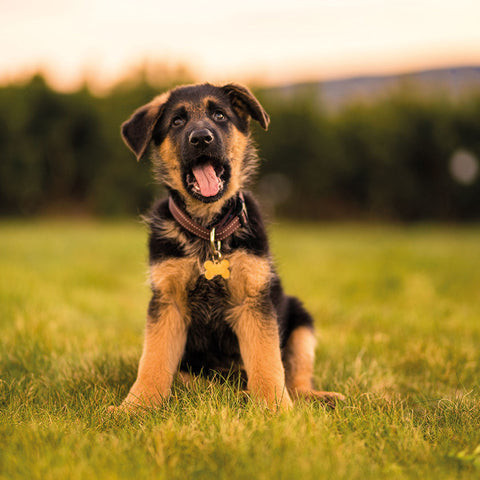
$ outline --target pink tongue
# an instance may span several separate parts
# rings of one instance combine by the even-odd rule
[[[193,173],[199,185],[202,196],[206,197],[210,197],[214,196],[218,193],[219,189],[217,176],[214,169],[209,163],[205,165],[193,168]]]

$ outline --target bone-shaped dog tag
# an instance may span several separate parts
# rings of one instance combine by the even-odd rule
[[[230,277],[229,260],[224,259],[220,261],[211,261],[209,260],[204,263],[205,273],[205,277],[208,281],[212,279],[218,275],[221,275],[223,279],[227,279]]]

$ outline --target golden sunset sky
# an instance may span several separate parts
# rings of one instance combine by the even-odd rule
[[[235,1],[149,0],[0,0],[0,83],[12,81],[39,69],[45,71],[53,85],[65,89],[74,88],[86,78],[100,86],[107,86],[142,62],[163,62],[186,65],[200,79],[214,82],[235,81],[275,84],[306,80],[321,80],[347,76],[392,73],[447,66],[480,65],[480,0],[239,0]]]

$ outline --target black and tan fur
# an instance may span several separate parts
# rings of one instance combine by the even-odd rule
[[[296,298],[286,296],[273,266],[265,229],[258,206],[251,194],[243,190],[257,163],[257,156],[249,132],[250,118],[255,120],[266,130],[270,118],[248,88],[233,84],[220,87],[206,84],[180,87],[163,94],[136,111],[122,127],[122,134],[126,143],[139,159],[149,152],[157,179],[164,184],[173,198],[195,222],[206,227],[214,226],[228,209],[239,201],[238,192],[243,191],[249,221],[222,243],[222,255],[230,261],[231,277],[227,280],[218,276],[211,280],[204,278],[203,263],[211,257],[210,244],[186,230],[172,217],[166,199],[153,206],[149,219],[149,254],[152,297],[149,305],[144,347],[138,370],[138,376],[120,409],[160,405],[169,395],[174,375],[186,378],[186,372],[196,374],[240,368],[246,373],[248,394],[274,408],[289,408],[292,397],[302,396],[313,397],[331,404],[343,397],[338,393],[314,391],[312,387],[315,341],[312,318]],[[220,189],[217,195],[205,197],[192,187],[192,167],[207,162],[214,165]]]

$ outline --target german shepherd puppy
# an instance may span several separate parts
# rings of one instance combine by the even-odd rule
[[[203,84],[175,88],[137,110],[122,126],[122,138],[139,160],[149,152],[157,179],[168,188],[169,197],[155,204],[149,217],[149,255],[152,296],[149,306],[144,346],[135,382],[119,409],[158,406],[168,397],[174,376],[178,372],[182,380],[193,374],[230,371],[231,367],[240,369],[246,373],[248,394],[273,408],[288,409],[296,396],[313,397],[333,406],[342,394],[312,390],[315,339],[312,319],[298,299],[285,295],[272,262],[266,232],[257,203],[244,188],[256,166],[258,158],[249,133],[250,119],[256,120],[266,131],[270,118],[253,94],[243,86],[231,84],[220,87]]]

